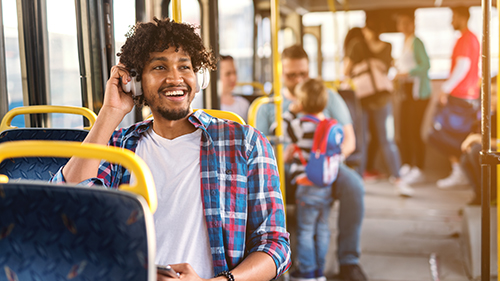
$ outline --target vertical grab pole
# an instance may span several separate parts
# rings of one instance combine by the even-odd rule
[[[337,11],[334,0],[329,0],[328,3],[329,8],[332,13],[333,18],[334,22],[334,43],[339,46],[341,45],[340,43],[338,26],[339,26],[338,22],[338,18]],[[337,50],[334,55],[334,63],[335,67],[334,67],[337,79],[335,79],[335,85],[337,88],[340,84],[340,77],[342,77],[342,72],[340,66],[340,58],[341,60],[340,48],[337,48]]]
[[[500,185],[500,180],[498,177],[499,174],[500,176],[500,165],[497,165],[495,168],[497,172],[497,180],[496,184],[497,196],[497,202],[500,202],[500,195],[499,191]],[[500,222],[499,224],[500,216],[500,208],[497,207],[497,245],[500,245]],[[499,75],[497,74],[496,84],[497,90],[496,94],[498,102],[498,100],[500,93],[500,84],[498,81]],[[497,132],[499,132],[500,132],[500,114],[496,114],[497,116],[496,123],[497,121]],[[500,268],[500,251],[497,250],[497,268]],[[497,102],[496,109],[496,113],[500,112],[500,103]],[[500,142],[496,141],[496,151],[498,151],[499,143]],[[500,31],[500,16],[498,24],[499,29]],[[495,137],[495,140],[499,139],[498,138],[498,133]],[[499,62],[498,69],[500,69],[500,59]],[[500,44],[499,46],[499,55],[500,53]]]
[[[485,155],[491,152],[491,124],[490,115],[491,91],[490,52],[490,16],[491,0],[482,0],[483,23],[482,50],[481,56],[482,64],[481,99],[481,121],[482,149],[481,154]],[[481,163],[482,190],[481,213],[481,280],[486,281],[490,280],[490,196],[491,168],[490,164]]]
[[[172,0],[172,18],[175,22],[179,23],[182,22],[181,4],[181,0]]]
[[[276,147],[276,158],[280,176],[280,183],[284,204],[286,204],[285,200],[286,196],[284,163],[283,152],[284,147],[282,141],[283,137],[282,116],[281,78],[282,70],[280,55],[278,51],[278,42],[279,20],[280,16],[279,11],[279,0],[271,0],[271,25],[272,43],[273,65],[273,87],[275,98],[275,116],[277,123],[275,134],[278,140]]]

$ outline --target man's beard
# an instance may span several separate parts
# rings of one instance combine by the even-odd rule
[[[190,112],[189,106],[188,108],[184,109],[177,110],[163,109],[158,109],[158,113],[164,118],[167,120],[176,121],[174,120],[179,120],[186,117]]]

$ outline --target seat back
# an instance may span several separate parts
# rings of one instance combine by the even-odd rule
[[[46,182],[69,160],[68,158],[52,157],[23,157],[21,158],[10,158],[5,160],[0,163],[0,174],[6,174],[10,179],[25,180],[38,180]],[[79,142],[83,142],[89,131],[76,129],[54,129],[32,128],[23,128],[21,129],[13,129],[4,131],[0,133],[0,143],[24,140],[61,140]]]
[[[112,147],[99,146],[95,147],[65,142],[43,142],[26,141],[0,144],[0,159],[21,154],[39,156],[52,153],[55,149],[59,150],[54,156],[67,156],[78,149],[78,157],[94,158],[98,155],[111,162],[118,162],[135,173],[138,179],[136,185],[114,190],[23,181],[5,183],[4,177],[0,177],[0,248],[2,252],[0,262],[3,271],[0,275],[0,280],[141,280],[156,281],[155,252],[155,235],[152,214],[156,207],[156,196],[154,184],[150,171],[142,160],[131,152]],[[124,162],[116,161],[123,157]]]
[[[86,108],[69,106],[29,106],[25,107],[21,107],[10,110],[4,117],[0,125],[0,143],[21,140],[60,140],[82,142],[87,135],[89,130],[95,122],[97,116],[93,112]],[[68,158],[44,157],[25,157],[21,158],[15,158],[7,159],[0,164],[0,174],[4,174],[13,179],[35,180],[48,181],[68,160]],[[84,129],[67,129],[45,128],[19,128],[11,126],[11,122],[15,116],[23,114],[34,114],[37,113],[60,113],[75,114],[84,116],[89,120],[90,126]]]
[[[82,187],[72,187],[18,182],[14,183],[0,184],[2,195],[0,202],[2,237],[0,244],[2,251],[2,275],[6,274],[12,280],[66,280],[80,278],[74,280],[148,280],[148,256],[153,251],[150,244],[154,239],[152,221],[148,222],[145,214],[148,210],[144,200],[139,200],[138,196],[120,191]]]

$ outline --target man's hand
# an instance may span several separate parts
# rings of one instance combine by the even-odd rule
[[[296,115],[302,111],[302,106],[299,102],[299,101],[296,100],[291,103],[290,104],[288,110],[292,113]]]
[[[133,99],[130,93],[125,93],[122,88],[120,79],[124,84],[129,83],[131,80],[129,73],[123,64],[119,64],[112,67],[110,77],[108,81],[107,81],[104,99],[103,108],[113,109],[113,111],[117,111],[122,113],[123,117],[133,109],[134,104]]]
[[[470,148],[473,143],[481,143],[482,139],[482,136],[479,134],[471,134],[462,142],[461,147],[462,152],[468,152]]]
[[[443,106],[447,104],[448,100],[448,94],[447,94],[443,92],[441,92],[439,96],[439,101],[438,99],[439,104]]]
[[[174,269],[179,275],[181,280],[194,281],[208,280],[200,278],[190,264],[186,263],[182,263],[180,264],[171,264],[172,269]],[[173,278],[163,275],[158,270],[157,277],[157,281],[169,281],[178,280],[180,279]]]
[[[284,162],[286,163],[290,163],[292,162],[295,151],[295,144],[289,144],[285,149],[283,154]]]

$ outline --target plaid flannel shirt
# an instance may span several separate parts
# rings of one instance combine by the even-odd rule
[[[206,219],[215,275],[224,270],[230,270],[237,266],[249,253],[260,251],[269,254],[273,259],[277,268],[276,279],[291,266],[289,236],[286,230],[284,209],[277,166],[272,147],[264,136],[252,127],[212,117],[199,109],[188,118],[195,127],[203,130],[201,141],[201,169],[200,173],[205,220]],[[88,179],[80,184],[92,185],[104,185],[109,188],[115,188],[130,181],[130,172],[119,165],[102,162],[96,178]],[[153,120],[147,120],[115,132],[110,139],[109,145],[128,149],[135,152],[139,137],[152,126]],[[60,170],[51,181],[59,183],[64,182],[64,178]]]

